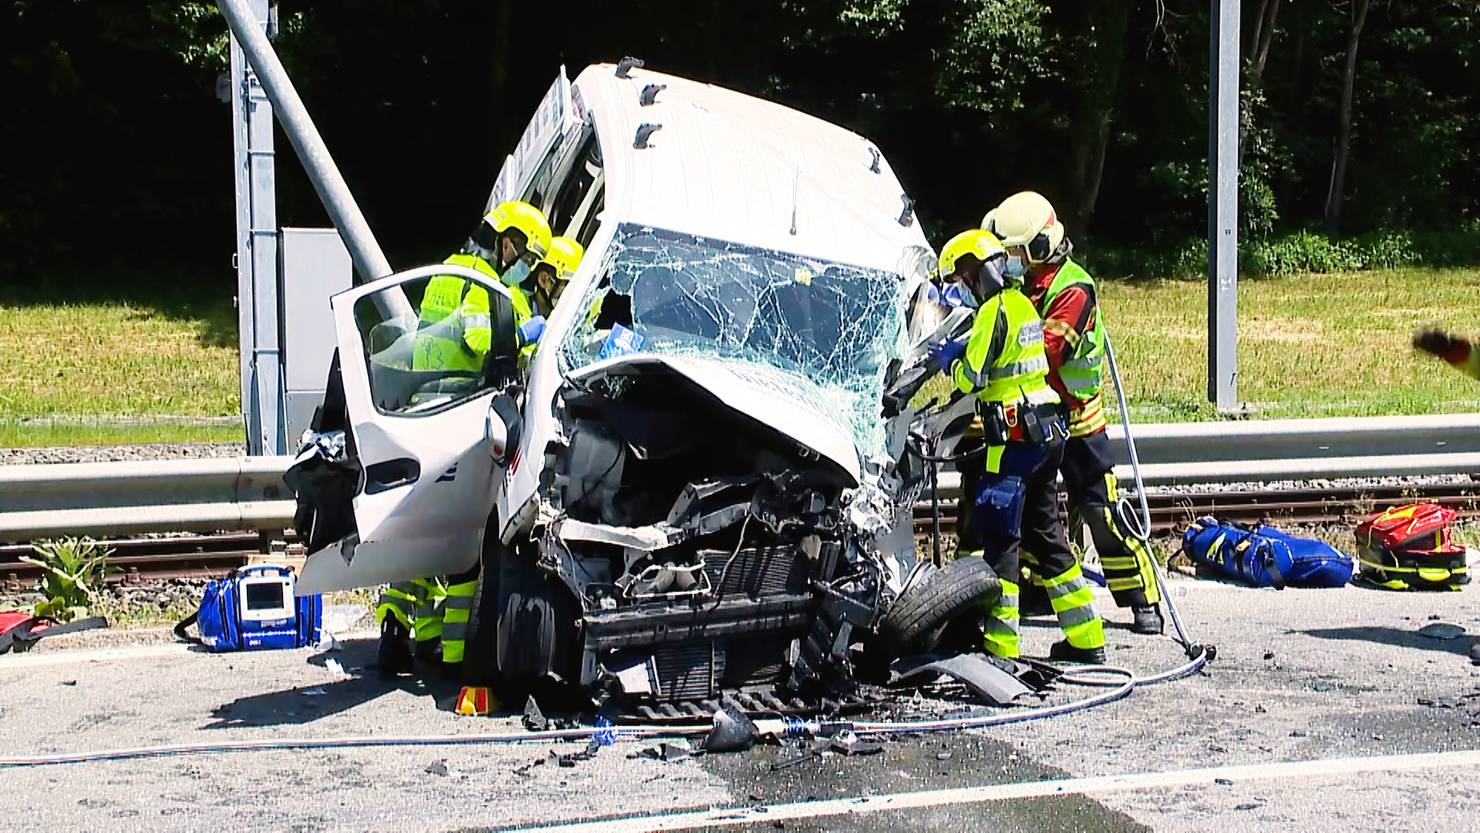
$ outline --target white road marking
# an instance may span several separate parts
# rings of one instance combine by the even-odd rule
[[[1338,758],[1239,765],[1170,771],[1026,782],[890,794],[876,796],[730,808],[552,825],[522,830],[594,833],[637,833],[641,831],[667,831],[763,823],[864,813],[873,813],[1017,799],[1143,790],[1167,787],[1210,785],[1217,779],[1240,781],[1267,780],[1304,776],[1329,777],[1362,773],[1480,766],[1480,750],[1402,755]]]
[[[182,642],[167,643],[111,648],[46,650],[44,642],[34,653],[0,655],[0,671],[27,669],[95,662],[106,662],[164,658],[189,655],[193,653],[205,653],[203,648]],[[339,641],[378,638],[378,632],[371,630],[358,630],[334,635]]]

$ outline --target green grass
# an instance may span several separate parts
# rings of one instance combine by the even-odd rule
[[[0,421],[32,417],[107,415],[116,416],[178,415],[183,416],[235,415],[239,410],[236,327],[230,287],[209,293],[193,286],[188,276],[180,275],[183,289],[152,290],[142,287],[136,296],[148,301],[122,299],[98,292],[71,292],[62,298],[29,295],[13,290],[0,290]],[[131,276],[119,275],[119,282],[127,282]]]
[[[91,424],[78,425],[36,424],[0,422],[0,448],[29,448],[63,446],[99,446],[110,445],[245,442],[244,431],[240,424],[224,425],[157,424],[123,425]]]
[[[1421,324],[1440,324],[1463,332],[1475,326],[1476,299],[1480,299],[1480,269],[1405,269],[1268,278],[1245,278],[1239,282],[1238,393],[1254,418],[1396,415],[1463,412],[1480,409],[1480,386],[1435,360],[1414,353],[1409,338]],[[1190,280],[1107,280],[1100,283],[1101,302],[1126,387],[1133,419],[1170,422],[1215,419],[1218,415],[1206,399],[1207,283]],[[937,379],[929,393],[938,394],[946,385]],[[1105,403],[1114,416],[1114,399]]]

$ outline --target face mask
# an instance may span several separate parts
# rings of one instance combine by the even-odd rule
[[[1005,275],[1010,278],[1022,278],[1026,273],[1026,266],[1022,259],[1014,255],[1008,255],[1004,271]]]
[[[523,283],[528,277],[531,271],[530,265],[522,260],[517,261],[506,270],[501,277],[504,284],[508,286],[517,286]]]

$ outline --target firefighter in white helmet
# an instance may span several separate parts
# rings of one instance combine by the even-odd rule
[[[1039,193],[1025,190],[1009,197],[985,216],[981,226],[1000,238],[1008,253],[1007,273],[1024,277],[1024,289],[1044,320],[1044,341],[1050,365],[1049,383],[1061,397],[1070,429],[1061,469],[1072,512],[1076,510],[1090,529],[1108,585],[1118,606],[1132,608],[1134,633],[1157,634],[1163,630],[1159,590],[1147,545],[1121,520],[1104,408],[1102,361],[1105,350],[1104,326],[1093,278],[1070,257],[1073,246],[1051,203]],[[1053,578],[1035,575],[1035,582]]]

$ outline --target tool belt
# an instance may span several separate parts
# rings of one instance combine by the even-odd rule
[[[984,441],[990,445],[999,445],[1010,442],[1046,443],[1055,438],[1067,439],[1067,431],[1060,407],[1056,404],[1031,404],[1024,402],[1005,405],[997,402],[982,402],[978,409]]]

